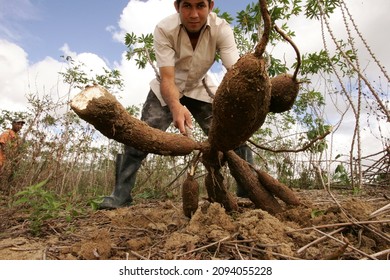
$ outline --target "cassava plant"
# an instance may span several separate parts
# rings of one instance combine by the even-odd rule
[[[125,113],[123,106],[105,89],[98,86],[88,87],[72,100],[71,107],[79,116],[93,125],[101,132],[108,137],[146,152],[164,155],[183,155],[188,154],[195,150],[199,150],[202,154],[202,161],[208,172],[205,179],[209,200],[218,202],[224,206],[227,211],[238,210],[237,201],[227,189],[220,171],[227,157],[232,174],[237,181],[243,181],[243,185],[251,195],[249,197],[257,206],[274,214],[280,212],[282,208],[273,195],[278,197],[288,204],[299,205],[299,200],[295,194],[282,184],[270,183],[272,187],[267,186],[270,181],[260,172],[252,172],[248,164],[237,159],[231,151],[249,138],[262,125],[269,110],[271,95],[271,84],[266,68],[266,61],[264,54],[269,38],[270,31],[272,27],[265,0],[261,0],[259,4],[264,24],[264,32],[253,53],[249,53],[241,57],[233,67],[229,69],[217,90],[213,103],[213,117],[207,142],[197,142],[191,138],[181,135],[164,132],[150,127],[145,123]],[[183,202],[194,202],[193,197],[196,192],[183,192]],[[195,205],[184,205],[183,209],[188,217],[196,209]],[[184,183],[195,190],[197,186],[190,175]]]

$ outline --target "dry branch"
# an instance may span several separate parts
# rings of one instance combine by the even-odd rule
[[[332,236],[317,229],[314,230],[316,231],[339,243],[343,245],[346,245],[348,249],[349,248],[353,250],[370,259],[375,259],[377,258],[373,257],[362,251],[349,244],[345,241],[344,240],[340,240]]]
[[[329,236],[325,236],[325,235],[309,243],[297,250],[297,254],[301,254],[302,253],[306,250],[311,246],[319,243],[329,238],[327,237]],[[327,234],[329,235],[333,235],[339,232],[344,230],[345,228],[346,227],[342,227],[335,230],[330,233]]]
[[[329,130],[324,133],[325,134],[320,135],[313,139],[302,147],[297,149],[274,149],[260,145],[259,145],[251,140],[247,141],[249,142],[258,148],[263,150],[272,152],[277,153],[287,152],[296,153],[304,151],[308,149],[313,146],[314,143],[320,140],[323,140],[326,136],[332,132],[332,131],[330,128]]]
[[[380,220],[376,221],[366,221],[348,222],[337,223],[331,224],[321,225],[303,228],[290,231],[289,232],[289,233],[302,231],[319,229],[326,228],[330,228],[343,226],[362,225],[369,224],[373,224],[390,223],[390,220]]]

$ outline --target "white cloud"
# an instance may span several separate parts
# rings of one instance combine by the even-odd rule
[[[7,78],[13,77],[13,76],[18,74],[25,69],[28,64],[27,57],[27,53],[20,47],[15,44],[9,42],[5,40],[0,40],[0,61],[2,66],[0,69],[0,74],[2,79]]]
[[[150,82],[155,76],[154,72],[151,66],[146,67],[146,69],[139,69],[135,64],[134,60],[128,61],[123,53],[121,64],[118,68],[122,74],[122,76],[124,79],[125,86],[124,90],[120,94],[119,100],[125,107],[131,105],[135,105],[137,106],[144,102],[150,89],[149,84]]]
[[[22,48],[16,45],[5,40],[0,40],[0,77],[1,75],[0,84],[0,102],[1,108],[6,109],[4,108],[11,109],[15,106],[19,110],[23,109],[24,100],[23,87],[20,81],[25,74],[28,67],[27,55]]]
[[[69,45],[65,43],[60,49],[62,51],[65,58],[68,57],[74,58],[78,55],[75,52],[71,51]]]
[[[29,64],[27,53],[21,48],[15,44],[4,40],[0,40],[0,74],[2,78],[0,80],[0,109],[5,109],[13,111],[26,111],[29,105],[27,99],[27,95],[31,93],[41,97],[44,95],[51,95],[54,101],[67,97],[68,93],[72,95],[78,92],[78,90],[70,90],[69,85],[63,84],[60,72],[65,72],[67,64],[61,61],[56,60],[50,57],[46,57],[45,59],[34,64]],[[84,65],[81,69],[90,77],[104,73],[103,68],[109,69],[103,59],[92,53],[84,53],[78,54],[70,50],[69,45],[64,45],[62,49],[64,57],[71,56],[76,62]]]
[[[113,35],[114,39],[122,43],[125,33],[131,33],[133,32],[137,35],[152,33],[157,22],[166,16],[167,16],[176,12],[172,0],[150,0],[146,2],[137,0],[131,0],[125,8],[121,14],[120,19],[118,23],[120,30],[115,32]],[[145,12],[145,11],[147,11],[147,16]]]
[[[118,25],[120,29],[113,34],[114,39],[122,43],[125,34],[134,32],[137,36],[144,34],[153,33],[156,23],[164,17],[176,12],[172,0],[154,0],[146,1],[131,0],[122,12]],[[138,69],[134,60],[127,60],[124,52],[121,62],[117,67],[120,71],[124,80],[125,88],[120,97],[120,101],[124,106],[135,105],[137,106],[144,102],[149,91],[149,83],[155,76],[154,69],[149,65],[144,69]],[[147,11],[147,16],[145,16],[145,11]]]

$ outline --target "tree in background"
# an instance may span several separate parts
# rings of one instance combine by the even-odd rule
[[[389,77],[385,69],[377,59],[357,27],[344,1],[340,0],[326,1],[309,0],[304,2],[298,1],[269,0],[268,4],[272,21],[292,40],[298,36],[289,26],[289,21],[297,17],[304,18],[307,25],[316,20],[321,23],[321,36],[323,40],[323,48],[311,53],[303,53],[300,57],[301,62],[299,74],[301,90],[292,109],[282,114],[269,114],[264,125],[249,139],[256,154],[256,164],[275,175],[281,181],[295,187],[315,187],[324,182],[328,186],[336,184],[347,185],[353,189],[360,189],[364,183],[380,183],[388,179],[389,167],[389,139],[384,126],[389,121],[388,94],[385,90],[389,82]],[[27,97],[31,106],[28,112],[10,112],[3,109],[0,119],[0,125],[5,128],[8,117],[21,116],[28,121],[24,133],[27,151],[23,157],[22,167],[12,183],[15,191],[49,179],[44,186],[60,194],[77,193],[93,197],[108,192],[113,180],[113,166],[116,153],[121,150],[121,145],[104,137],[91,126],[80,120],[69,108],[70,93],[72,89],[80,89],[89,84],[101,84],[115,94],[123,89],[123,83],[119,71],[106,69],[104,74],[89,77],[80,65],[69,56],[63,59],[68,66],[61,76],[69,86],[69,92],[59,94],[56,100],[51,95],[29,92]],[[175,190],[174,184],[187,167],[182,157],[172,158],[149,155],[158,159],[146,162],[138,181],[139,196],[150,197],[163,195],[170,196]],[[252,50],[256,44],[262,29],[258,3],[255,1],[234,17],[216,8],[217,13],[233,24],[237,42],[242,54]],[[282,73],[294,72],[298,62],[291,47],[275,28],[271,34],[270,43],[271,49],[267,49],[270,78]],[[125,43],[128,48],[127,58],[135,60],[139,68],[154,67],[153,38],[151,34],[126,34]],[[354,119],[353,135],[348,154],[334,154],[334,140],[350,113]],[[361,49],[365,49],[378,68],[385,85],[372,83],[360,63]],[[337,12],[343,16],[347,37],[343,39],[336,37],[330,25],[330,18]],[[362,147],[372,143],[365,143],[361,135],[364,130],[376,135],[379,144],[374,155],[366,154]],[[294,57],[290,59],[281,58],[274,54],[275,50],[285,48],[286,57]],[[135,116],[139,111],[139,107],[126,108]],[[200,130],[195,130],[195,138],[203,137]],[[151,186],[143,185],[147,178],[153,178],[149,182]]]

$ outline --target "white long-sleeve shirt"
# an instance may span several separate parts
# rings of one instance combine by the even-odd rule
[[[215,60],[216,53],[219,53],[223,64],[226,68],[230,68],[239,58],[239,53],[234,38],[233,30],[225,20],[218,17],[215,13],[211,12],[208,17],[207,23],[202,30],[197,44],[194,51],[186,31],[180,20],[179,14],[177,13],[167,17],[157,24],[154,33],[154,45],[157,63],[157,67],[175,66],[175,83],[178,88],[181,95],[180,97],[185,96],[206,102],[212,103],[212,99],[206,91],[202,83],[202,79],[206,77]],[[151,81],[150,85],[152,90],[156,95],[164,107],[166,105],[160,93],[160,84],[157,78]],[[211,79],[206,78],[208,87],[214,94],[217,88]]]

